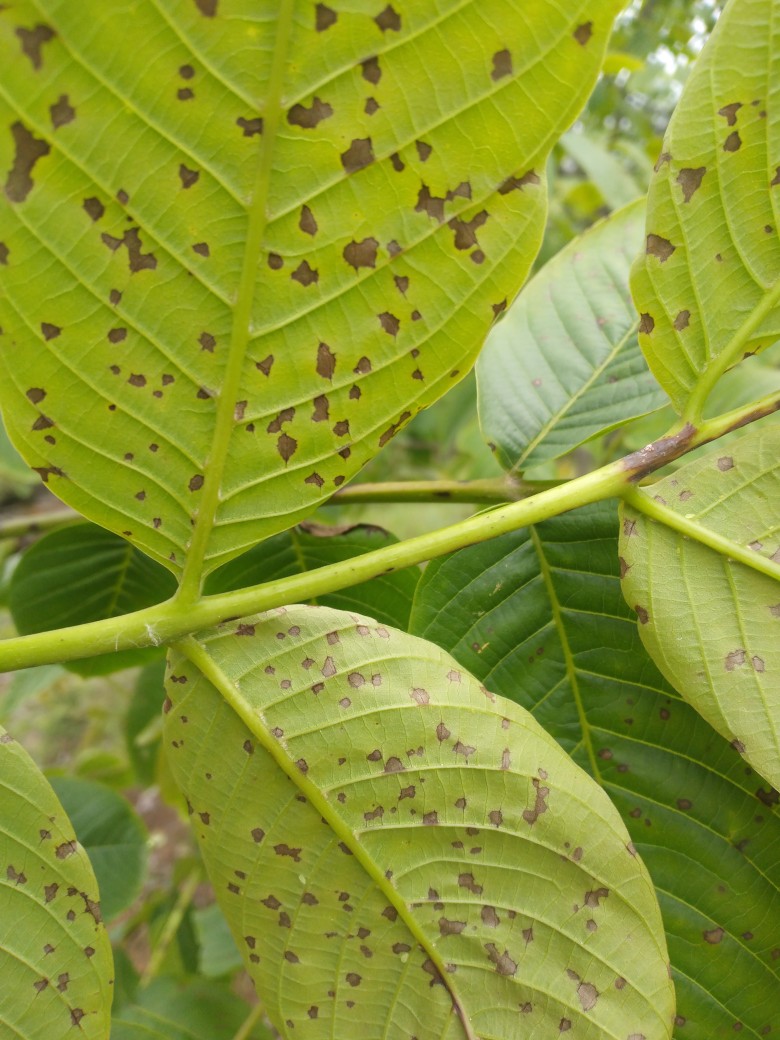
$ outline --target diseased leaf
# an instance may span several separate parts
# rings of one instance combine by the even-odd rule
[[[104,785],[79,778],[66,776],[51,778],[52,788],[66,810],[80,843],[86,850],[99,887],[103,917],[109,922],[131,904],[139,893],[146,869],[146,829],[125,798]]]
[[[623,510],[620,550],[624,563],[624,594],[638,616],[642,641],[667,679],[775,788],[780,785],[780,428],[772,425],[752,430],[723,450],[717,448],[639,493],[648,498],[655,520],[650,520],[628,505]],[[730,546],[751,552],[776,566],[776,579],[728,556]],[[689,537],[665,526],[664,519],[674,520],[677,514],[690,523]],[[697,536],[721,538],[720,551],[696,540]]]
[[[776,921],[780,920],[780,803],[771,789],[709,725],[664,681],[640,641],[635,621],[620,592],[617,520],[615,506],[606,504],[580,510],[430,563],[420,584],[412,619],[412,631],[438,643],[494,690],[522,703],[597,780],[618,808],[656,886],[665,926],[677,995],[677,1040],[723,1040],[740,1032],[761,1037],[780,1028],[780,961]]]
[[[620,0],[489,0],[412,0],[331,7],[308,0],[137,2],[121,13],[97,0],[20,0],[0,11],[3,90],[0,100],[0,219],[3,229],[0,396],[10,433],[22,453],[57,495],[180,574],[187,562],[190,592],[209,570],[302,517],[344,483],[411,418],[467,372],[491,323],[523,281],[541,241],[545,219],[544,162],[555,139],[575,118],[594,83]]]
[[[641,242],[644,203],[639,201],[593,227],[556,255],[528,284],[505,317],[491,332],[477,365],[480,419],[484,437],[495,446],[498,459],[507,470],[520,470],[567,453],[589,438],[664,405],[666,397],[648,371],[637,342],[637,319],[628,288],[629,268]]]
[[[380,527],[364,524],[329,527],[318,524],[303,524],[264,542],[211,574],[205,585],[205,593],[224,592],[278,579],[346,560],[397,542],[394,536]],[[419,573],[419,568],[410,568],[373,579],[321,597],[319,603],[336,609],[366,611],[381,622],[406,629]]]
[[[640,343],[652,370],[680,412],[689,405],[695,419],[719,375],[746,355],[772,345],[780,336],[780,238],[778,220],[780,201],[780,124],[775,117],[780,98],[780,30],[776,0],[731,0],[695,65],[670,124],[649,194],[645,252],[633,270],[632,288],[641,319]]]
[[[271,1019],[285,1037],[340,1038],[357,1031],[364,1037],[464,1038],[553,1035],[571,1028],[585,1037],[642,1035],[648,1040],[670,1036],[673,1001],[660,920],[650,881],[614,809],[604,795],[524,710],[491,694],[437,647],[362,617],[317,607],[295,607],[230,622],[171,653],[165,726],[173,768],[190,805],[193,826],[218,897]]]
[[[171,574],[119,537],[92,524],[83,523],[48,533],[26,551],[12,577],[9,601],[14,623],[21,634],[40,632],[117,616],[162,602],[175,593],[176,585]],[[101,674],[148,663],[162,652],[154,647],[81,660],[70,665],[71,669],[83,675]]]
[[[78,844],[71,824],[50,786],[22,747],[0,728],[0,913],[0,1001],[3,1035],[24,1040],[59,1040],[76,1036],[104,1040],[107,1034],[111,1003],[112,962],[110,944],[102,921],[96,880],[84,849]]]

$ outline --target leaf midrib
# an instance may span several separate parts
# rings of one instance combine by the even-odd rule
[[[178,594],[180,601],[195,602],[201,593],[205,558],[219,503],[221,487],[234,425],[234,408],[240,389],[245,357],[251,338],[251,322],[254,300],[258,283],[257,270],[264,237],[269,218],[268,207],[274,147],[282,114],[281,97],[294,17],[295,0],[280,0],[276,34],[258,163],[255,191],[249,210],[249,221],[241,274],[233,312],[233,321],[225,376],[220,393],[210,454],[204,462],[204,483],[192,540],[189,545]]]

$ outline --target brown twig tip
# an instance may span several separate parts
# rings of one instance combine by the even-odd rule
[[[643,448],[626,456],[621,462],[622,468],[629,472],[631,482],[637,482],[652,472],[682,456],[691,449],[693,441],[697,433],[697,428],[690,423],[686,423],[677,433],[669,435],[647,445]]]

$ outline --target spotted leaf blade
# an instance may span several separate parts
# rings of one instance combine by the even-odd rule
[[[641,639],[659,668],[681,693],[775,788],[780,786],[780,581],[757,571],[626,507],[623,511],[620,551],[623,561],[625,598],[638,614]],[[644,493],[669,510],[684,515],[696,525],[776,563],[780,560],[780,425],[752,430],[723,451],[718,449],[685,466]]]
[[[777,0],[731,0],[694,68],[670,124],[649,193],[645,251],[633,270],[632,289],[641,317],[640,343],[652,370],[681,412],[703,379],[708,384],[700,394],[705,397],[724,364],[738,363],[744,355],[772,345],[780,335],[780,126],[776,113],[780,100],[780,20]]]
[[[521,703],[602,786],[616,805],[655,884],[665,926],[677,996],[676,1035],[680,1040],[714,1040],[741,1032],[762,1037],[780,1028],[780,953],[776,923],[780,918],[780,801],[777,795],[661,676],[640,641],[635,618],[621,594],[617,510],[613,503],[584,508],[430,563],[416,595],[411,631],[440,645],[493,690]]]
[[[643,238],[644,202],[640,200],[594,226],[561,251],[530,281],[502,321],[490,333],[477,365],[480,421],[484,436],[495,447],[498,460],[508,470],[517,471],[562,456],[588,439],[662,406],[668,399],[649,372],[637,342],[637,318],[628,287],[630,267]]]
[[[365,618],[324,608],[296,607],[225,624],[188,645],[187,657],[171,654],[165,729],[173,772],[188,800],[195,830],[216,892],[266,1008],[284,1037],[409,1036],[432,1038],[546,1037],[571,1028],[576,1036],[669,1037],[673,997],[660,918],[651,883],[611,802],[522,708],[489,693],[436,646]]]
[[[72,1038],[76,1036],[99,1040],[108,1036],[112,993],[112,957],[108,937],[101,920],[97,883],[86,853],[76,840],[72,826],[49,784],[23,749],[4,730],[0,729],[0,848],[0,1033],[22,1040]]]
[[[580,110],[596,78],[619,0],[467,0],[407,0],[322,4],[307,0],[184,0],[176,4],[142,0],[120,14],[97,0],[22,0],[0,11],[0,152],[2,247],[0,396],[11,435],[25,457],[61,498],[179,572],[189,558],[197,577],[308,513],[358,471],[416,413],[469,371],[491,322],[522,283],[541,241],[547,204],[541,178],[550,148]]]

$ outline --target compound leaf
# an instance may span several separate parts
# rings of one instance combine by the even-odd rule
[[[102,922],[97,883],[85,850],[79,845],[72,826],[49,784],[22,747],[0,728],[0,911],[0,977],[2,981],[2,1033],[23,1040],[36,1040],[43,1035],[53,1040],[72,1040],[75,1035],[102,1040],[107,1036],[111,1002],[112,957],[108,937]]]
[[[641,639],[662,672],[689,702],[774,786],[780,788],[780,508],[780,425],[754,428],[726,449],[716,449],[638,493],[643,496],[624,508],[620,547],[625,596],[638,615]],[[748,560],[730,559],[730,552],[747,554]],[[677,517],[684,521],[684,531],[672,528]],[[763,571],[750,566],[752,555]],[[645,503],[652,520],[642,514]],[[713,537],[720,544],[702,544]]]
[[[637,341],[638,321],[628,287],[629,269],[642,240],[644,201],[639,201],[591,228],[556,255],[526,286],[505,317],[490,333],[477,365],[480,420],[484,436],[495,448],[498,459],[507,470],[520,470],[564,454],[591,437],[662,406],[667,399],[648,370]]]
[[[307,513],[344,483],[411,418],[467,372],[492,321],[521,285],[542,239],[546,202],[541,178],[550,148],[582,107],[598,72],[619,0],[488,0],[403,0],[324,4],[306,0],[140,0],[121,14],[98,0],[20,0],[0,10],[3,85],[0,93],[1,265],[0,397],[13,441],[54,492],[94,520],[122,535],[197,586],[202,575]]]
[[[632,288],[641,319],[640,343],[652,370],[680,412],[687,408],[695,420],[720,374],[745,356],[773,344],[780,335],[780,126],[775,114],[780,98],[780,29],[776,0],[731,0],[697,61],[670,123],[649,195],[645,251],[633,270]]]
[[[776,923],[780,918],[780,804],[777,796],[661,676],[640,641],[635,620],[620,591],[617,511],[611,504],[585,508],[430,563],[421,581],[412,618],[412,630],[444,647],[492,689],[523,704],[598,781],[619,810],[655,884],[662,911],[677,994],[678,1040],[725,1040],[741,1031],[760,1037],[780,1028],[780,959]]]
[[[357,1030],[364,1037],[453,1038],[547,1036],[570,1028],[586,1037],[669,1037],[673,1002],[660,919],[651,883],[610,801],[523,709],[490,693],[437,647],[362,617],[319,607],[292,607],[229,623],[187,641],[171,653],[165,723],[173,770],[189,803],[195,831],[217,895],[272,1021],[285,1037],[341,1038]]]

